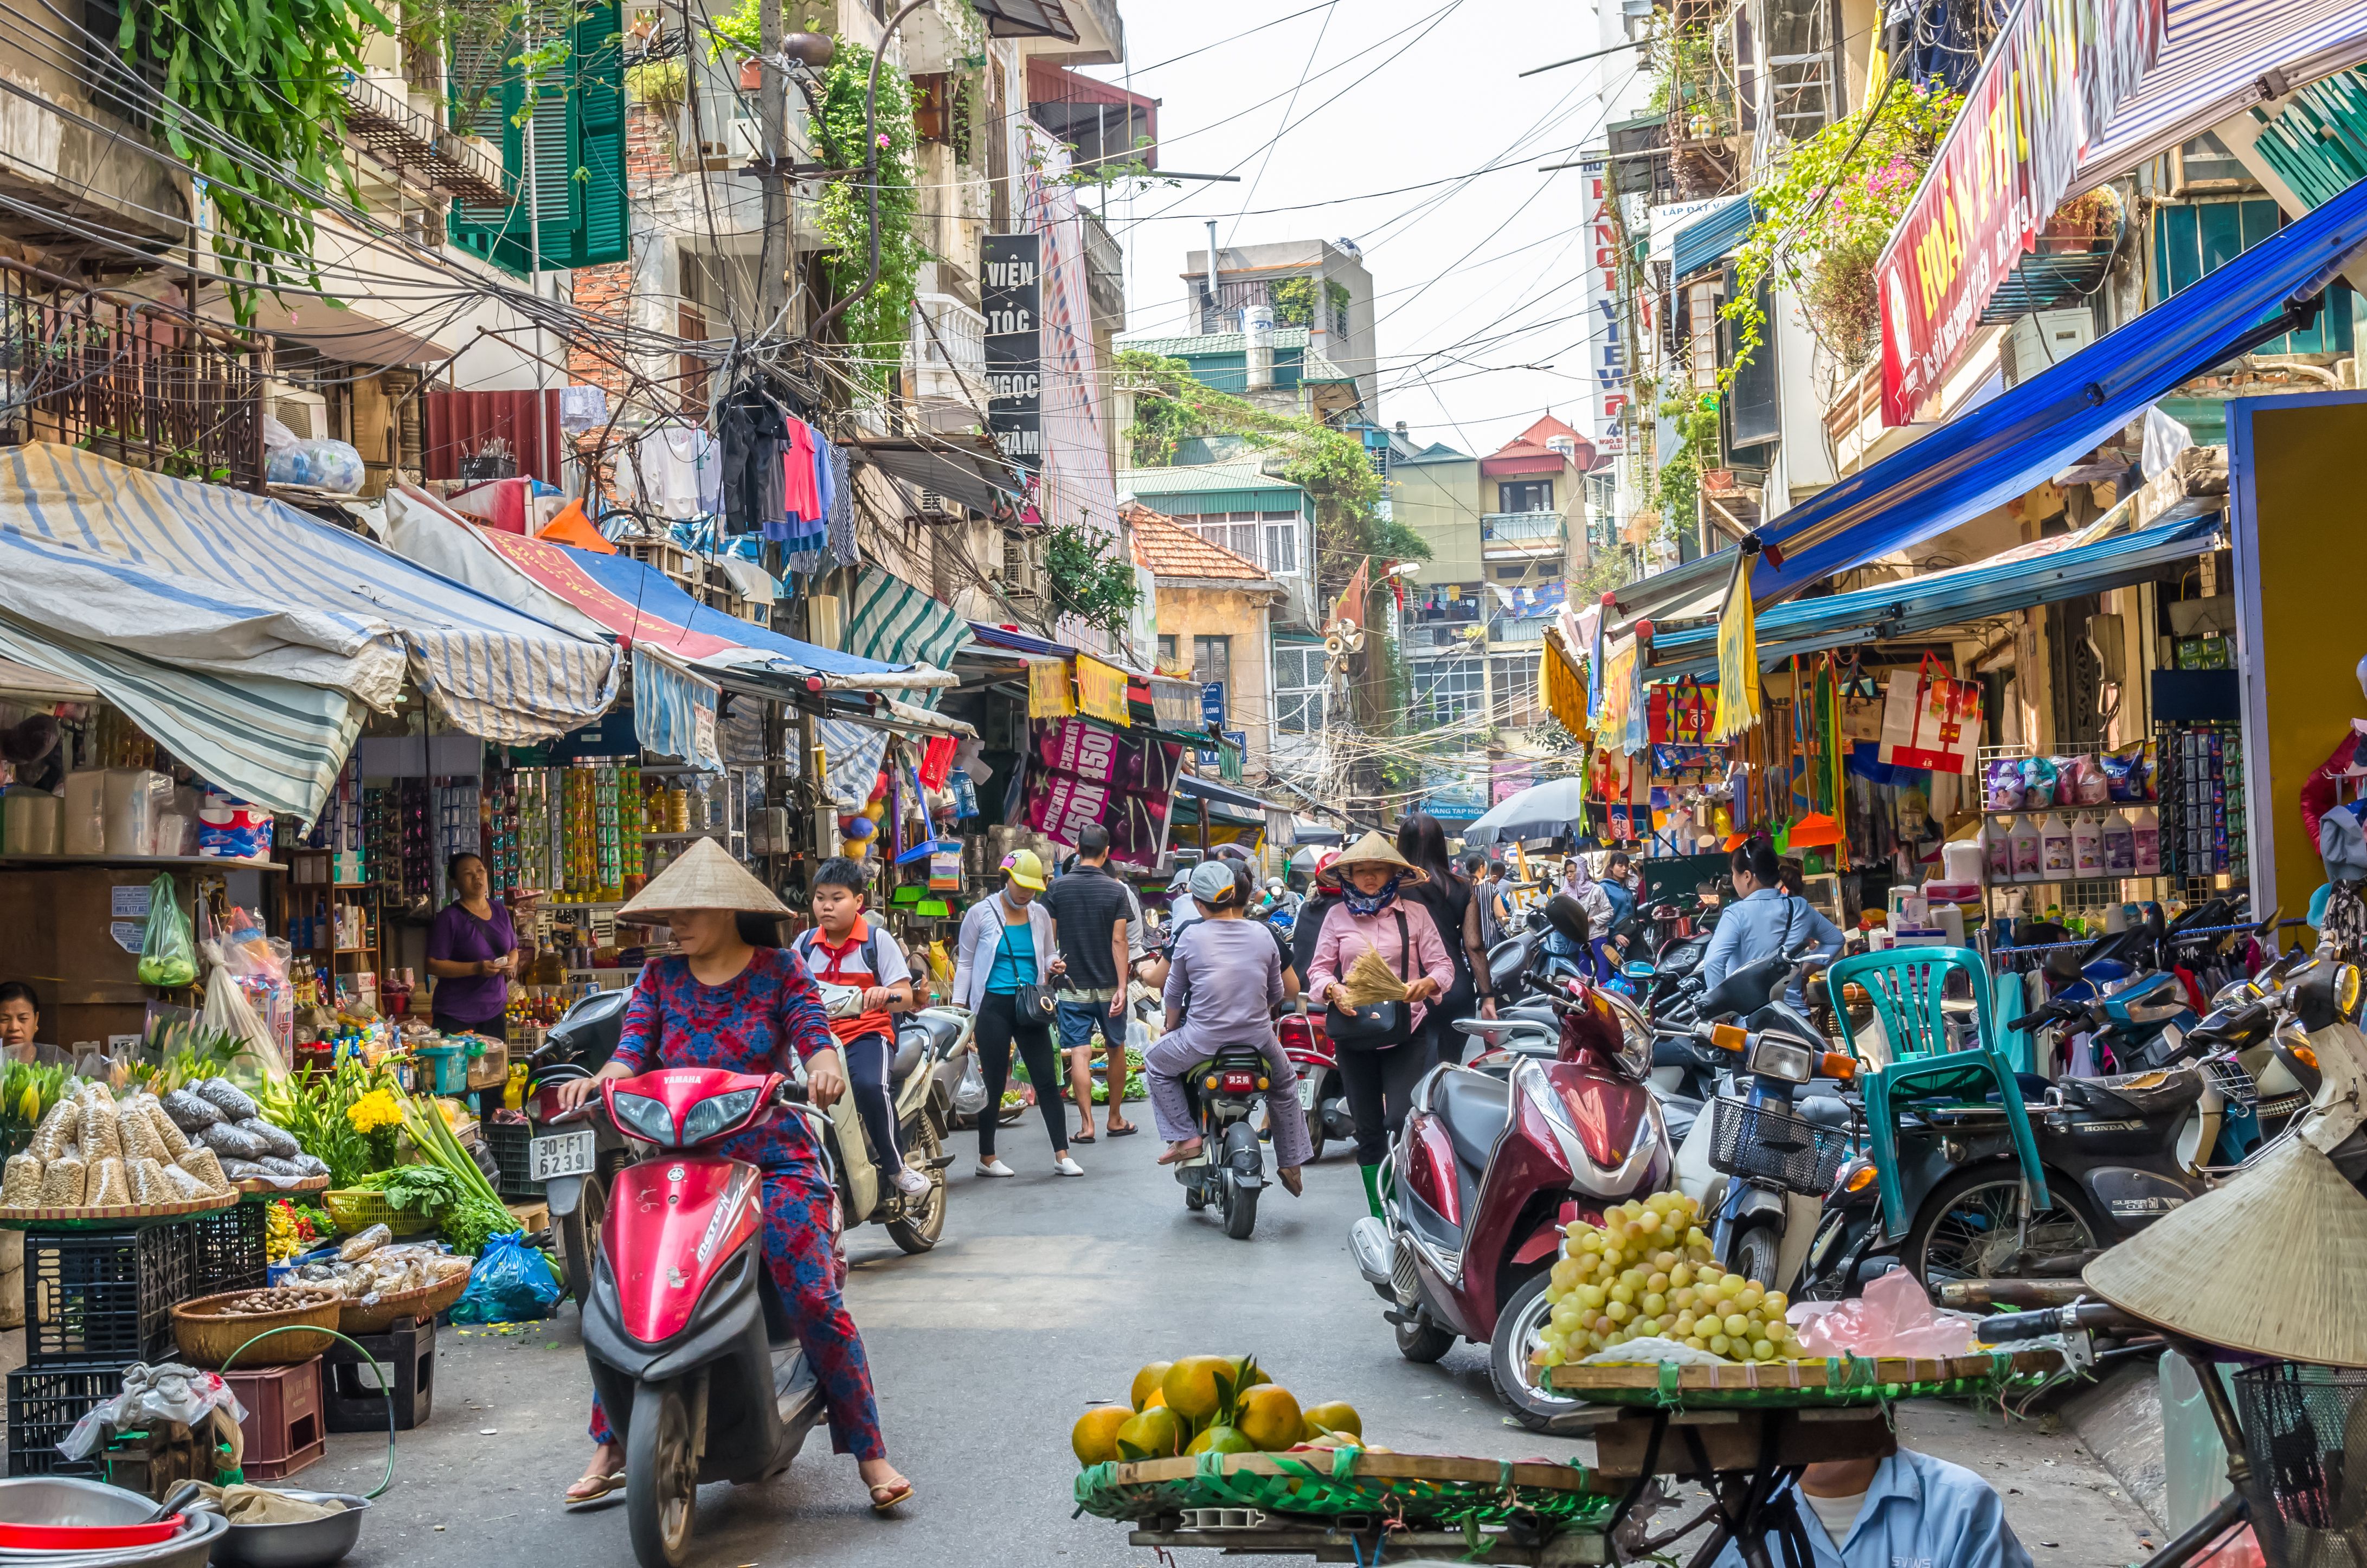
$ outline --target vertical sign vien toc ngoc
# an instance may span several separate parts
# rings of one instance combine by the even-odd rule
[[[986,320],[985,353],[989,426],[1004,459],[1028,475],[1040,472],[1043,453],[1041,419],[1040,236],[1031,233],[986,234],[981,241],[981,308]]]

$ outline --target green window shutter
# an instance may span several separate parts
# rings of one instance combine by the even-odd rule
[[[591,6],[575,28],[568,61],[539,82],[532,115],[533,168],[528,170],[527,127],[518,123],[527,97],[520,68],[486,62],[467,44],[454,48],[454,96],[461,97],[465,81],[483,82],[489,71],[499,72],[500,90],[486,97],[470,129],[500,145],[504,168],[515,194],[507,207],[457,204],[447,228],[451,243],[516,274],[581,267],[621,260],[627,256],[628,206],[625,185],[623,67],[618,0]],[[523,33],[513,36],[499,52],[513,60],[524,50]]]
[[[575,209],[579,216],[579,266],[597,266],[624,259],[628,254],[629,207],[626,180],[626,105],[623,78],[620,6],[613,3],[595,7],[577,28],[577,56],[582,67],[572,100],[576,114],[581,176],[574,180]]]

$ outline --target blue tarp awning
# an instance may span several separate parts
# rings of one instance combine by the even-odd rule
[[[1738,195],[1723,205],[1700,215],[1678,233],[1671,248],[1671,278],[1680,280],[1724,258],[1740,241],[1756,219],[1750,198]]]
[[[1761,540],[1783,551],[1782,564],[1761,559],[1752,576],[1761,607],[1791,597],[1816,581],[1952,529],[2022,494],[2086,454],[2176,386],[2222,362],[2245,335],[2292,300],[2315,296],[2367,242],[2367,182],[2361,183],[2096,343],[1843,480],[1756,530]],[[1732,569],[1730,548],[1639,582],[1617,595],[1621,621],[1718,590]]]
[[[2220,524],[2215,513],[2134,532],[2093,539],[2096,528],[2029,544],[1981,562],[1837,596],[1792,601],[1760,611],[1757,620],[1758,652],[1762,666],[1790,656],[1884,638],[1911,637],[1962,622],[2097,592],[2144,579],[2163,565],[2206,551]],[[1717,629],[1713,623],[1655,634],[1648,675],[1657,679],[1716,673]]]

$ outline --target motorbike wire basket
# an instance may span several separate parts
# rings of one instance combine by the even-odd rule
[[[2283,1362],[2238,1371],[2232,1382],[2251,1473],[2244,1494],[2259,1544],[2271,1568],[2367,1568],[2367,1371]]]
[[[1721,1096],[1715,1100],[1710,1165],[1727,1176],[1763,1181],[1806,1196],[1824,1198],[1853,1142],[1849,1130],[1814,1123],[1774,1106],[1753,1108],[1741,1099]]]
[[[2207,1058],[2201,1064],[2214,1086],[2217,1088],[2230,1111],[2238,1115],[2257,1111],[2259,1096],[2257,1082],[2233,1055]]]

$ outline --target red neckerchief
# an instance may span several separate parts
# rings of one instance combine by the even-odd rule
[[[860,949],[869,937],[867,920],[859,911],[845,944],[833,947],[818,925],[812,931],[812,946],[829,957],[828,972],[817,977],[830,983],[842,984],[847,983],[841,978],[844,960],[848,954]],[[878,984],[877,974],[872,976],[872,983]]]

